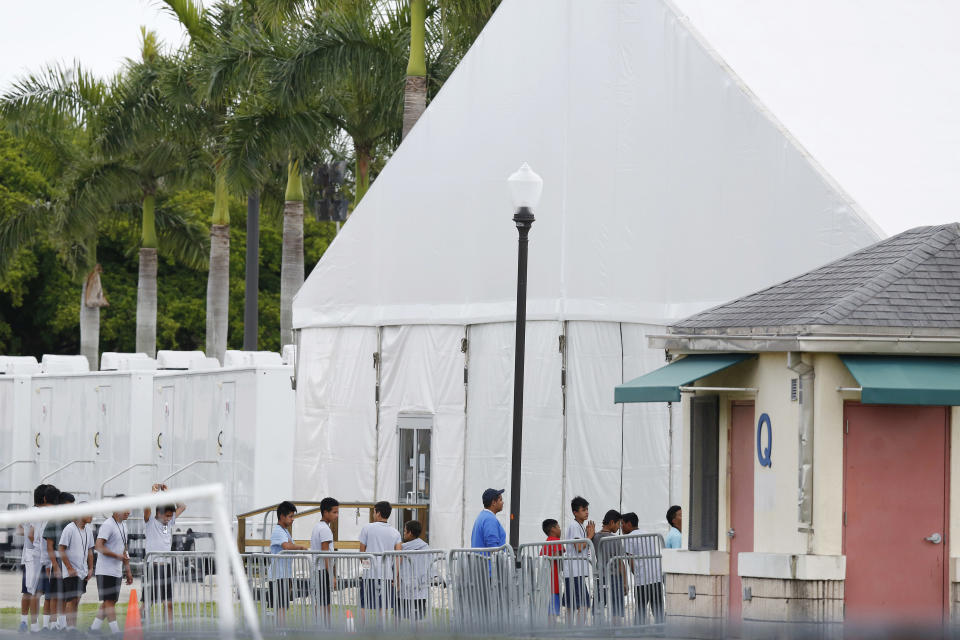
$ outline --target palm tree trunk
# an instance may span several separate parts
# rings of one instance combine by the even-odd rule
[[[156,356],[157,310],[157,285],[158,257],[154,210],[155,206],[155,197],[150,193],[144,197],[142,206],[143,210],[142,229],[142,246],[139,252],[139,267],[137,297],[136,328],[136,351],[147,354],[151,358]]]
[[[256,351],[258,347],[258,327],[259,225],[259,190],[252,190],[248,193],[247,206],[245,278],[244,335],[243,348],[248,351]]]
[[[304,247],[303,222],[304,210],[302,181],[297,160],[288,163],[288,180],[285,199],[283,223],[281,277],[281,346],[292,344],[292,306],[293,298],[304,282]]]
[[[229,296],[229,209],[226,179],[222,171],[218,171],[215,184],[215,195],[214,212],[212,217],[207,296],[206,327],[206,356],[217,358],[222,365],[226,349],[228,326]]]
[[[88,281],[85,277],[81,289],[81,297],[79,318],[80,328],[80,353],[87,358],[91,371],[98,371],[100,311],[100,307],[89,307],[86,303],[86,289]]]
[[[369,172],[369,168],[371,156],[370,148],[365,145],[357,145],[355,142],[355,178],[356,182],[355,187],[355,191],[354,210],[369,188],[370,183]]]
[[[411,20],[411,37],[410,52],[404,94],[404,109],[402,133],[404,139],[426,108],[427,87],[425,53],[425,34],[426,0],[410,0]]]

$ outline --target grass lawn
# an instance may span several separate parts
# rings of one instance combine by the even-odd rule
[[[0,630],[15,630],[19,627],[20,617],[20,611],[19,607],[10,607],[6,608],[0,608]],[[78,628],[87,630],[92,622],[100,603],[93,602],[88,603],[81,603],[78,613]],[[117,618],[120,628],[123,629],[126,617],[127,604],[116,604]]]

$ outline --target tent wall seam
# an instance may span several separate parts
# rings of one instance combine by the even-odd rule
[[[469,357],[470,345],[469,341],[470,333],[470,325],[465,325],[464,330],[464,334],[465,348],[463,349],[464,357],[464,416],[463,445],[463,465],[464,471],[462,483],[462,501],[460,535],[462,548],[466,543],[465,534],[467,507],[467,465],[468,431],[469,418],[468,409],[469,385]]]
[[[561,327],[563,339],[562,343],[563,347],[561,351],[561,376],[562,442],[561,501],[559,512],[561,515],[562,522],[565,526],[567,517],[564,507],[567,500],[567,469],[568,457],[567,448],[568,430],[566,405],[566,395],[567,390],[566,381],[567,357],[567,345],[568,325],[567,321],[562,321]]]
[[[380,448],[380,396],[382,361],[382,335],[383,327],[377,326],[377,349],[374,355],[374,361],[376,372],[375,399],[375,455],[373,493],[373,499],[375,503],[379,498],[378,489],[378,484],[380,460],[381,453]]]
[[[625,407],[622,402],[619,407],[620,411],[620,428],[621,426],[620,459],[619,502],[618,511],[622,512],[623,507],[624,485],[624,461],[625,457],[624,446],[624,412]],[[623,343],[623,332],[622,323],[618,323],[621,357],[620,355],[621,373],[621,379],[620,384],[624,384],[624,359],[625,357]]]

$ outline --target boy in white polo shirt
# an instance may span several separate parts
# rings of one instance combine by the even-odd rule
[[[35,593],[36,583],[39,577],[39,566],[35,562],[36,557],[34,544],[35,528],[32,523],[25,523],[17,528],[23,536],[23,545],[21,559],[22,570],[21,605],[21,619],[19,630],[22,634],[30,630],[31,619],[36,618],[39,612],[39,596]],[[40,484],[34,489],[34,507],[39,507],[45,505],[45,490],[50,485]]]
[[[379,554],[385,551],[402,551],[402,537],[398,530],[387,524],[393,508],[388,502],[382,501],[374,504],[374,521],[364,526],[359,535],[361,553]],[[360,604],[362,609],[393,608],[393,592],[392,588],[393,564],[378,557],[374,559],[365,576],[361,579]]]
[[[169,553],[172,548],[172,537],[176,519],[186,510],[186,505],[181,503],[158,506],[155,513],[148,507],[144,509],[143,516],[145,527],[145,551],[148,561],[150,553]],[[162,600],[165,604],[167,624],[173,625],[173,603],[171,567],[168,561],[152,562],[148,567],[143,581],[149,580],[149,587],[153,596],[152,601]],[[158,493],[169,489],[163,484],[152,484],[152,493]],[[146,585],[141,595],[145,597]]]
[[[121,586],[122,575],[126,573],[126,582],[129,586],[133,582],[127,549],[128,534],[125,522],[131,514],[129,510],[115,512],[101,525],[95,544],[97,555],[95,569],[98,591],[101,603],[91,627],[91,631],[99,631],[106,616],[111,632],[118,633],[119,627],[116,618],[115,605],[118,599]],[[118,499],[124,494],[117,494]]]
[[[339,517],[339,502],[331,497],[325,497],[320,503],[321,520],[312,529],[310,551],[334,551],[334,538],[331,526]],[[319,585],[320,591],[317,604],[322,607],[325,620],[329,620],[331,597],[331,593],[336,587],[335,565],[330,559],[318,558],[317,563],[319,574]]]
[[[585,542],[568,544],[564,551],[564,592],[563,603],[566,608],[568,619],[572,617],[573,611],[577,612],[577,621],[581,623],[585,621],[587,612],[591,606],[590,595],[587,586],[589,571],[590,545]],[[565,539],[593,539],[595,534],[595,523],[589,520],[589,503],[582,496],[575,496],[571,502],[571,510],[575,520],[566,528]]]
[[[93,573],[94,563],[93,549],[95,542],[92,531],[91,516],[87,515],[70,522],[64,528],[58,544],[62,568],[62,596],[64,613],[66,620],[66,630],[76,630],[77,610],[80,598],[85,591],[87,582]]]

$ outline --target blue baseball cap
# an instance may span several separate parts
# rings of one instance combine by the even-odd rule
[[[488,503],[493,501],[503,493],[505,492],[505,489],[495,490],[497,489],[489,488],[483,492],[482,497],[482,502],[485,506]]]

